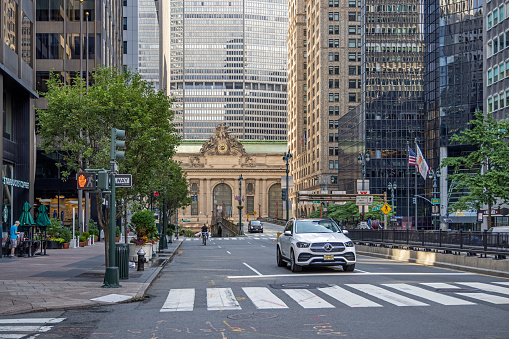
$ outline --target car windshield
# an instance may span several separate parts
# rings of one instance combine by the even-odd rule
[[[258,221],[251,221],[251,225],[254,226],[259,226],[260,224],[260,222]]]
[[[296,233],[329,233],[340,232],[340,229],[336,225],[336,224],[329,220],[307,220],[303,221],[298,221],[296,224]]]

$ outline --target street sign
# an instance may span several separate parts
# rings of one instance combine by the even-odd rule
[[[372,210],[372,211],[376,211],[381,210],[382,206],[375,206],[377,207],[373,207]]]
[[[373,203],[373,196],[369,196],[359,195],[361,196],[356,196],[356,205],[372,205]]]
[[[433,213],[430,215],[435,216],[440,216],[440,214],[438,213]]]
[[[434,205],[438,205],[439,203],[439,199],[431,199],[431,203]]]
[[[395,218],[391,218],[390,221],[397,221],[397,219]]]
[[[312,203],[322,203],[319,201],[312,201]]]
[[[387,215],[392,209],[386,202],[382,207],[381,209],[383,213]]]
[[[118,187],[131,187],[132,185],[132,175],[130,174],[116,174],[115,179],[115,186]]]

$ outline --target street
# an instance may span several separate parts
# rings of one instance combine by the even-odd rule
[[[275,239],[283,227],[264,223],[264,233],[249,234],[239,238],[211,238],[204,247],[198,238],[189,238],[184,241],[174,259],[164,269],[148,290],[146,298],[137,302],[65,311],[27,314],[0,318],[0,338],[22,338],[32,331],[38,333],[38,338],[190,338],[200,337],[223,338],[310,338],[322,335],[357,338],[507,338],[509,329],[509,279],[393,261],[359,255],[355,272],[343,272],[341,268],[308,268],[300,273],[293,273],[287,268],[277,267],[275,257]],[[28,326],[24,336],[7,336],[15,327]],[[51,325],[37,324],[37,319],[46,321]],[[38,325],[27,324],[30,320]]]

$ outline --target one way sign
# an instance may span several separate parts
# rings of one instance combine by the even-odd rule
[[[130,174],[117,174],[115,177],[115,186],[118,187],[131,187],[132,185],[132,175]]]

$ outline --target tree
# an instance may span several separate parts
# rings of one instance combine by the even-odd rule
[[[465,156],[451,157],[446,158],[441,162],[441,167],[452,167],[454,173],[448,175],[448,179],[456,183],[456,188],[466,188],[466,192],[452,206],[454,210],[480,209],[487,204],[489,213],[487,226],[491,227],[491,208],[497,203],[506,203],[509,198],[509,173],[508,169],[509,159],[509,146],[508,142],[509,134],[509,121],[495,121],[491,115],[485,115],[481,112],[476,112],[475,119],[469,122],[469,128],[451,137],[451,141],[464,145],[472,145],[477,147]]]
[[[349,201],[342,205],[330,204],[327,207],[327,216],[335,220],[336,222],[341,223],[344,221],[347,221],[355,217],[360,221],[360,215],[359,208],[354,201]],[[365,220],[372,219],[378,219],[380,216],[380,211],[372,211],[372,208],[381,206],[385,203],[377,201],[373,205],[369,206],[369,211],[365,213],[364,218]],[[309,218],[316,218],[320,217],[320,209],[318,209],[309,214]],[[392,211],[388,215],[389,218],[393,213]]]
[[[69,84],[63,83],[58,74],[53,74],[47,82],[48,92],[43,94],[47,101],[47,109],[37,109],[39,135],[42,141],[41,148],[47,152],[57,152],[64,156],[66,163],[66,170],[61,173],[64,180],[74,171],[86,168],[109,168],[111,128],[126,130],[126,160],[119,160],[119,173],[131,173],[133,180],[131,188],[117,188],[116,198],[122,202],[117,218],[133,200],[150,193],[153,178],[161,176],[160,169],[169,168],[180,173],[175,167],[170,166],[176,147],[180,142],[172,121],[171,100],[161,91],[154,90],[140,75],[129,70],[124,72],[116,68],[98,68],[92,76],[93,80],[88,90],[81,79],[76,78]],[[97,194],[99,222],[105,233],[106,249],[106,261],[108,265],[109,214],[107,210],[104,215],[101,206],[102,194]]]

